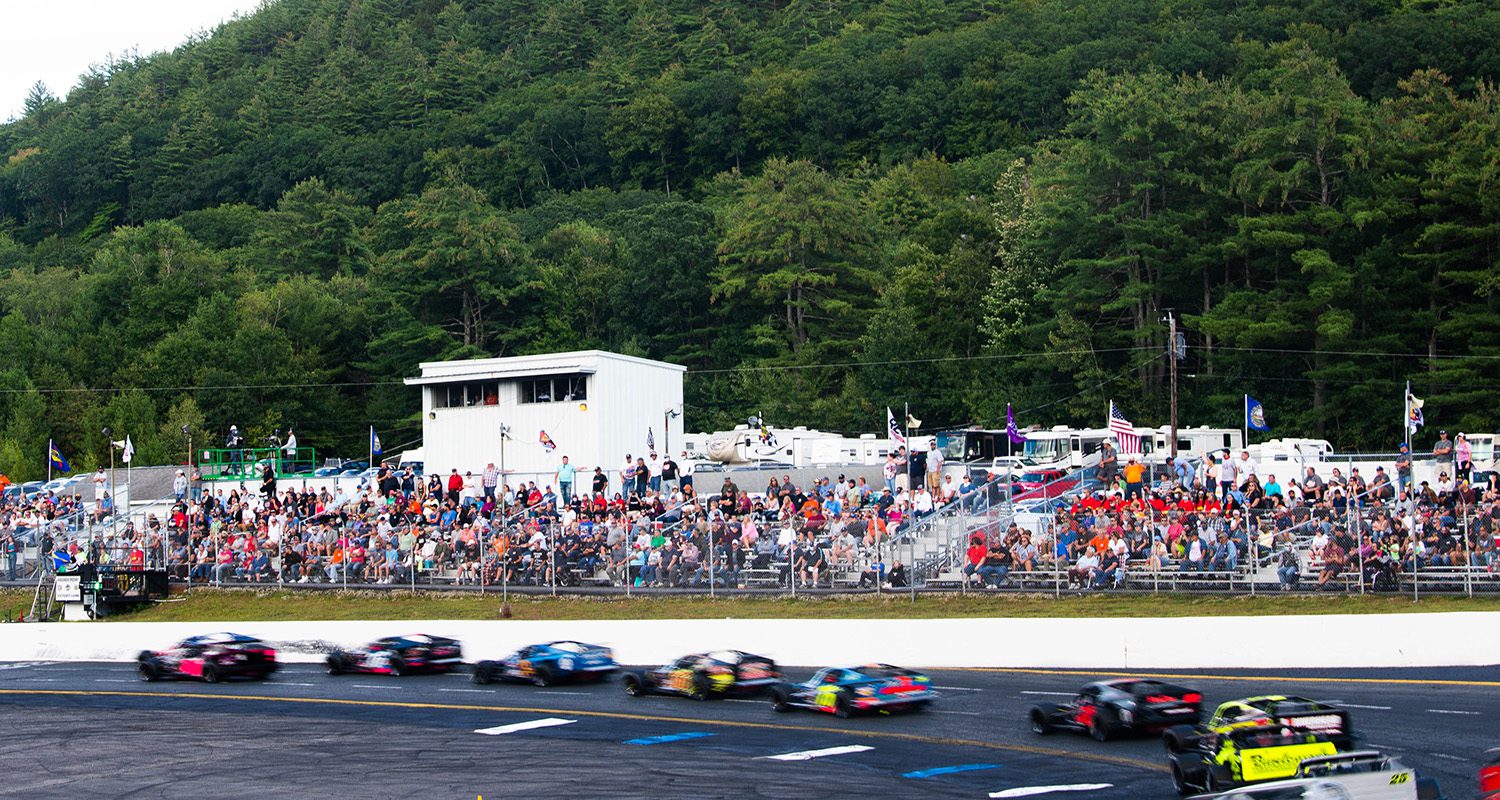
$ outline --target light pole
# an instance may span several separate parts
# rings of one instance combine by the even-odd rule
[[[663,452],[666,458],[670,458],[670,420],[681,416],[681,411],[673,408],[669,408],[664,411],[663,440]]]
[[[110,456],[110,467],[109,476],[106,486],[106,493],[111,501],[111,537],[115,534],[117,528],[118,510],[115,506],[117,499],[114,491],[115,477],[114,472],[115,468],[114,461],[114,444],[112,438],[112,428],[105,427],[100,431],[105,437]]]
[[[500,443],[500,481],[504,490],[508,490],[508,484],[506,476],[505,459],[505,441],[510,438],[510,428],[506,423],[501,423],[499,427]]]

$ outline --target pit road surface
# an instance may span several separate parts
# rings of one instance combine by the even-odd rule
[[[0,759],[5,768],[0,797],[253,797],[467,798],[556,797],[695,798],[916,797],[1171,798],[1173,794],[1160,741],[1142,738],[1101,744],[1075,734],[1034,735],[1026,728],[1025,713],[1036,702],[1063,701],[1083,683],[1111,673],[1046,670],[932,670],[941,699],[926,713],[844,719],[803,711],[776,715],[764,700],[695,701],[674,697],[628,698],[616,682],[545,689],[513,684],[474,686],[467,676],[328,676],[313,665],[286,665],[269,681],[206,685],[194,682],[141,683],[131,664],[0,662]],[[1365,742],[1440,780],[1448,799],[1474,798],[1479,755],[1500,740],[1500,668],[1408,670],[1136,672],[1118,674],[1164,677],[1204,691],[1206,708],[1235,697],[1270,693],[1297,694],[1346,704]],[[812,669],[789,667],[787,676],[801,681]]]

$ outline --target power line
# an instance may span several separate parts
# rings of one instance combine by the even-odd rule
[[[1083,355],[1103,353],[1135,352],[1160,349],[1154,346],[1139,346],[1123,348],[1068,350],[961,356],[949,356],[918,359],[836,362],[799,365],[772,365],[690,370],[685,373],[699,375],[741,372],[780,371],[875,366],[884,366],[988,360],[1000,360],[1062,355]]]
[[[1500,360],[1500,354],[1471,354],[1467,355],[1453,354],[1436,354],[1386,351],[1357,351],[1315,350],[1284,348],[1248,348],[1215,346],[1214,351],[1223,351],[1253,353],[1311,355],[1327,355],[1373,357],[1408,358],[1446,360],[1471,359]]]

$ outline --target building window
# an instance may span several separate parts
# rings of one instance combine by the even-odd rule
[[[486,405],[499,405],[499,383],[492,381],[436,385],[432,387],[432,407],[437,408],[445,408],[468,407]]]
[[[573,402],[587,400],[587,376],[582,374],[572,375],[546,376],[520,380],[520,403]]]

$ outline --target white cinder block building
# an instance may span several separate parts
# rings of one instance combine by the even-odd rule
[[[530,356],[421,363],[421,377],[407,379],[406,384],[421,387],[425,467],[429,474],[448,475],[452,469],[479,475],[488,463],[502,465],[501,426],[508,426],[510,438],[504,444],[503,465],[508,481],[535,480],[541,485],[555,484],[554,474],[565,454],[578,472],[577,489],[586,491],[595,465],[603,468],[615,486],[626,454],[648,458],[648,431],[659,453],[683,446],[683,366],[595,350]],[[556,446],[550,453],[543,442],[543,432]]]

